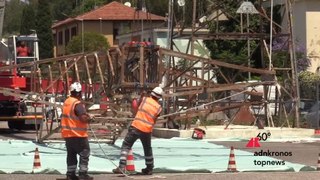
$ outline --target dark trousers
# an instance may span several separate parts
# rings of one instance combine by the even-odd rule
[[[152,133],[146,133],[139,130],[134,127],[130,126],[121,147],[121,151],[120,158],[119,166],[120,168],[124,168],[126,166],[127,158],[128,153],[137,139],[140,139],[142,143],[144,151],[145,159],[145,163],[148,169],[153,169],[154,165],[153,152],[152,154],[151,139]]]
[[[67,151],[67,175],[75,174],[77,167],[78,160],[77,159],[77,155],[79,155],[80,156],[79,161],[79,173],[87,173],[88,169],[88,165],[90,153],[90,150],[88,138],[70,137],[72,138],[65,138],[66,145]]]

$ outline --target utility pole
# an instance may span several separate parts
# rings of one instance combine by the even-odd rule
[[[4,18],[5,8],[5,2],[7,1],[3,0],[0,0],[0,41],[2,37],[3,25]]]
[[[168,13],[167,20],[168,24],[167,31],[168,32],[167,35],[167,49],[171,49],[172,41],[171,43],[172,39],[172,35],[173,19],[173,6],[174,0],[169,0],[169,4]],[[165,64],[168,65],[169,59],[168,62]]]
[[[289,40],[289,51],[291,64],[292,82],[292,89],[294,101],[295,107],[294,105],[295,113],[295,124],[298,129],[300,127],[299,118],[299,109],[300,99],[299,86],[297,74],[297,66],[294,41],[293,34],[292,12],[292,7],[291,0],[286,0],[286,5],[288,22]]]
[[[196,21],[195,23],[196,19],[196,6],[197,0],[193,0],[193,6],[192,21],[192,27],[191,42],[191,55],[194,55],[194,35],[195,27]]]

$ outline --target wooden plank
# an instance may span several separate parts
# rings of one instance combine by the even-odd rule
[[[107,51],[107,57],[109,65],[111,70],[112,76],[115,76],[114,67],[113,66],[112,59],[110,55],[109,51]]]
[[[139,74],[140,86],[143,86],[144,82],[144,48],[142,45],[140,48],[140,52],[139,67]]]
[[[53,82],[49,85],[47,87],[44,91],[45,93],[48,89],[52,88],[53,85],[65,75],[65,73],[67,73],[71,67],[73,67],[74,64],[80,59],[81,59],[82,56],[79,56],[78,58],[73,61],[75,62],[72,62],[70,66],[65,69],[65,71],[61,72],[61,74],[53,81],[55,82]],[[67,87],[68,89],[70,88],[68,87]]]
[[[32,120],[39,119],[37,120],[42,119],[45,117],[42,115],[29,115],[25,116],[0,116],[0,120],[2,121],[13,120]]]
[[[0,71],[14,68],[26,67],[31,66],[43,64],[55,62],[66,61],[71,61],[74,59],[72,58],[77,58],[83,54],[81,53],[82,54],[78,53],[80,54],[76,54],[65,56],[54,58],[44,59],[39,61],[35,61],[23,63],[16,65],[4,66],[0,67]]]
[[[79,73],[77,62],[76,62],[74,66],[75,66],[75,69],[76,79],[79,83],[80,82],[80,78]]]
[[[105,83],[103,73],[101,67],[99,58],[97,54],[98,53],[94,53],[96,64],[97,62],[97,66],[100,78],[100,86],[102,86],[103,92],[106,92],[105,85]]]
[[[170,84],[174,83],[172,82],[178,79],[178,77],[185,77],[189,79],[191,79],[195,81],[198,81],[202,83],[205,83],[216,84],[212,81],[204,80],[204,79],[193,76],[185,73],[187,71],[180,72],[182,71],[176,70],[174,70],[170,69],[169,72],[173,73],[178,74],[175,79],[171,82],[170,83]],[[204,86],[203,84],[202,86]]]
[[[162,48],[160,48],[161,53],[162,53],[165,55],[167,55],[182,58],[190,61],[194,61],[203,60],[204,63],[215,65],[219,66],[233,69],[237,69],[244,72],[250,72],[260,74],[271,74],[271,75],[275,74],[275,71],[271,70],[266,70],[253,68],[239,65],[232,64],[221,61],[210,59],[205,58],[193,55],[189,55],[187,54],[174,51]]]
[[[66,76],[65,75],[66,79],[66,85],[68,89],[68,94],[70,94],[70,90],[69,86],[70,88],[69,79],[68,66],[66,61],[64,61],[65,74]],[[77,61],[74,62],[74,63],[75,64]]]
[[[244,88],[254,86],[268,84],[275,83],[272,81],[268,81],[266,82],[262,82],[248,83],[230,84],[217,84],[213,85],[209,88],[207,88],[206,87],[205,92],[209,93],[216,92],[231,90],[235,90],[244,89]],[[187,91],[179,92],[168,94],[163,94],[163,97],[170,97],[181,96],[197,94],[202,93],[205,91],[201,89],[197,90],[191,90]],[[201,88],[201,86],[197,86],[196,88]]]

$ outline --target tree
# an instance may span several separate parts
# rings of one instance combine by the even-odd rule
[[[72,39],[68,44],[66,48],[67,52],[67,54],[71,54],[78,53],[82,52],[82,46],[83,44],[84,52],[90,52],[103,50],[107,50],[110,46],[106,38],[102,35],[99,33],[87,32],[83,34],[84,40],[82,43],[82,36],[81,34],[72,38]]]
[[[210,50],[212,59],[218,59],[222,61],[234,64],[243,65],[248,64],[247,47],[247,41],[232,40],[209,40],[205,41],[204,40],[206,47]],[[212,32],[227,33],[240,32],[241,28],[240,23],[236,20],[240,20],[240,15],[236,13],[237,8],[241,5],[237,1],[222,0],[214,2],[219,5],[220,10],[223,12],[228,12],[228,20],[219,22],[218,28],[214,21],[209,24],[209,27]],[[242,73],[243,76],[235,76],[240,72],[237,70],[233,70],[222,68],[221,69],[224,75],[228,77],[228,79],[236,81],[242,81],[246,79],[245,76],[248,73]],[[249,18],[250,26],[250,30],[254,31],[259,32],[259,19],[257,15],[250,15]],[[256,51],[260,52],[260,48],[257,41],[251,41],[250,42],[251,52]],[[251,57],[251,65],[254,67],[257,63],[254,61],[261,61],[260,57]],[[223,82],[223,78],[218,77],[218,82]],[[246,31],[246,29],[243,30]]]
[[[51,27],[52,23],[51,10],[50,12],[49,0],[42,0],[38,2],[38,5],[36,19],[36,30],[38,35],[39,41],[39,51],[40,59],[53,57],[53,40]]]
[[[162,16],[166,16],[166,14],[168,11],[168,1],[163,1],[165,0],[159,1],[156,2],[158,3],[154,3],[154,0],[146,0],[146,7],[148,11],[154,14]]]
[[[108,3],[108,1],[106,0],[83,0],[80,4],[73,9],[71,16],[76,16],[82,14],[86,12],[88,12],[104,4]]]
[[[288,53],[289,45],[288,38],[286,37],[282,37],[280,38],[275,38],[273,41],[273,51],[272,55],[273,63],[275,67],[286,68],[291,68],[290,57]],[[306,53],[306,49],[299,42],[295,42],[296,46],[295,52],[296,54],[297,72],[299,73],[303,71],[305,71],[309,68],[311,64],[310,59],[307,58]]]
[[[316,93],[316,88],[317,82],[318,84],[320,80],[320,76],[312,72],[304,71],[302,72],[300,72],[298,76],[300,85],[300,94],[301,98],[310,99],[315,99]]]
[[[25,35],[31,34],[31,29],[35,29],[35,14],[34,9],[32,5],[26,5],[23,10],[22,17],[21,21],[20,34]]]
[[[25,6],[25,3],[24,3],[19,0],[13,0],[9,1],[6,1],[5,13],[4,18],[3,30],[3,34],[6,35],[16,34],[20,31],[20,27],[22,14],[23,7]]]
[[[71,16],[71,13],[74,7],[74,2],[73,2],[69,0],[54,0],[56,1],[51,1],[52,12],[52,16],[53,20],[55,20],[59,21],[65,19],[69,16]]]

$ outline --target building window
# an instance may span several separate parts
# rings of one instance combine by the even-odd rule
[[[71,39],[72,37],[77,35],[77,27],[73,27],[72,29],[71,27]]]
[[[67,45],[70,39],[70,33],[69,29],[66,29],[65,32],[65,45]]]
[[[117,29],[113,29],[113,39],[114,41],[119,34],[118,32],[120,31]]]
[[[61,30],[58,34],[58,45],[62,45],[63,43],[63,34]]]
[[[57,37],[57,34],[55,34],[57,33],[53,34],[53,39],[55,40],[54,43],[55,47],[57,44],[57,39],[56,41]]]

